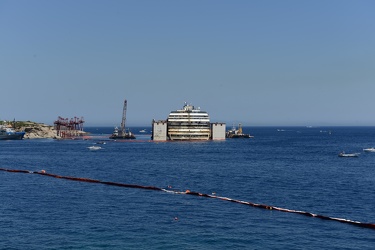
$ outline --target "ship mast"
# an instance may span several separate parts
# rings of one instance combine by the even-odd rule
[[[123,113],[121,125],[121,136],[124,136],[125,134],[125,127],[126,115],[127,105],[127,101],[125,98],[123,109]]]

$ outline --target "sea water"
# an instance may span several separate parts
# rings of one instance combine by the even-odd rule
[[[244,132],[255,136],[250,139],[228,139],[224,141],[184,142],[152,142],[149,133],[138,133],[143,128],[132,128],[138,139],[130,141],[108,141],[112,128],[86,128],[91,137],[87,140],[63,140],[41,139],[14,141],[0,141],[0,168],[40,171],[65,176],[81,177],[114,182],[158,187],[178,191],[188,190],[246,201],[375,224],[375,153],[365,153],[362,148],[375,147],[375,127],[245,127]],[[127,188],[53,178],[35,174],[0,172],[0,249],[263,249],[373,249],[375,245],[375,230],[358,227],[348,224],[290,213],[263,209],[211,198],[133,188]],[[342,151],[361,154],[356,158],[342,158],[337,155]],[[89,151],[88,146],[99,145],[103,149],[96,151]],[[105,144],[95,144],[105,140]]]

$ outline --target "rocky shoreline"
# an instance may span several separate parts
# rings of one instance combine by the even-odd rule
[[[28,121],[29,122],[16,122],[15,126],[15,130],[18,131],[23,131],[25,132],[24,139],[48,139],[46,138],[55,139],[62,139],[62,137],[58,135],[57,130],[52,126],[45,124],[41,123],[37,123]],[[77,135],[78,134],[85,135],[86,133],[82,131],[75,131]]]
[[[51,126],[44,124],[34,124],[34,125],[20,128],[21,131],[25,131],[25,134],[24,139],[34,139],[45,138],[60,139],[61,137],[57,135],[57,131],[55,130],[53,126]]]

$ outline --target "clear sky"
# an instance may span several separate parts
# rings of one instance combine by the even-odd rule
[[[87,126],[105,125],[112,126],[121,124],[123,100],[128,99],[127,126],[150,126],[152,119],[166,119],[170,111],[181,108],[186,101],[208,112],[212,122],[226,122],[229,126],[240,122],[246,126],[273,125],[375,125],[375,0],[315,0],[311,1],[289,0],[193,0],[189,1],[163,0],[63,0],[0,0],[0,120],[29,120],[51,124],[59,116],[70,118],[76,116],[85,118]]]

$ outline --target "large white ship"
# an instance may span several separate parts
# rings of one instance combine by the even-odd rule
[[[180,110],[172,111],[169,115],[167,121],[167,135],[169,140],[209,140],[211,135],[210,125],[210,119],[208,113],[199,109],[201,108],[195,108],[194,106],[190,105],[185,102],[184,107]]]

